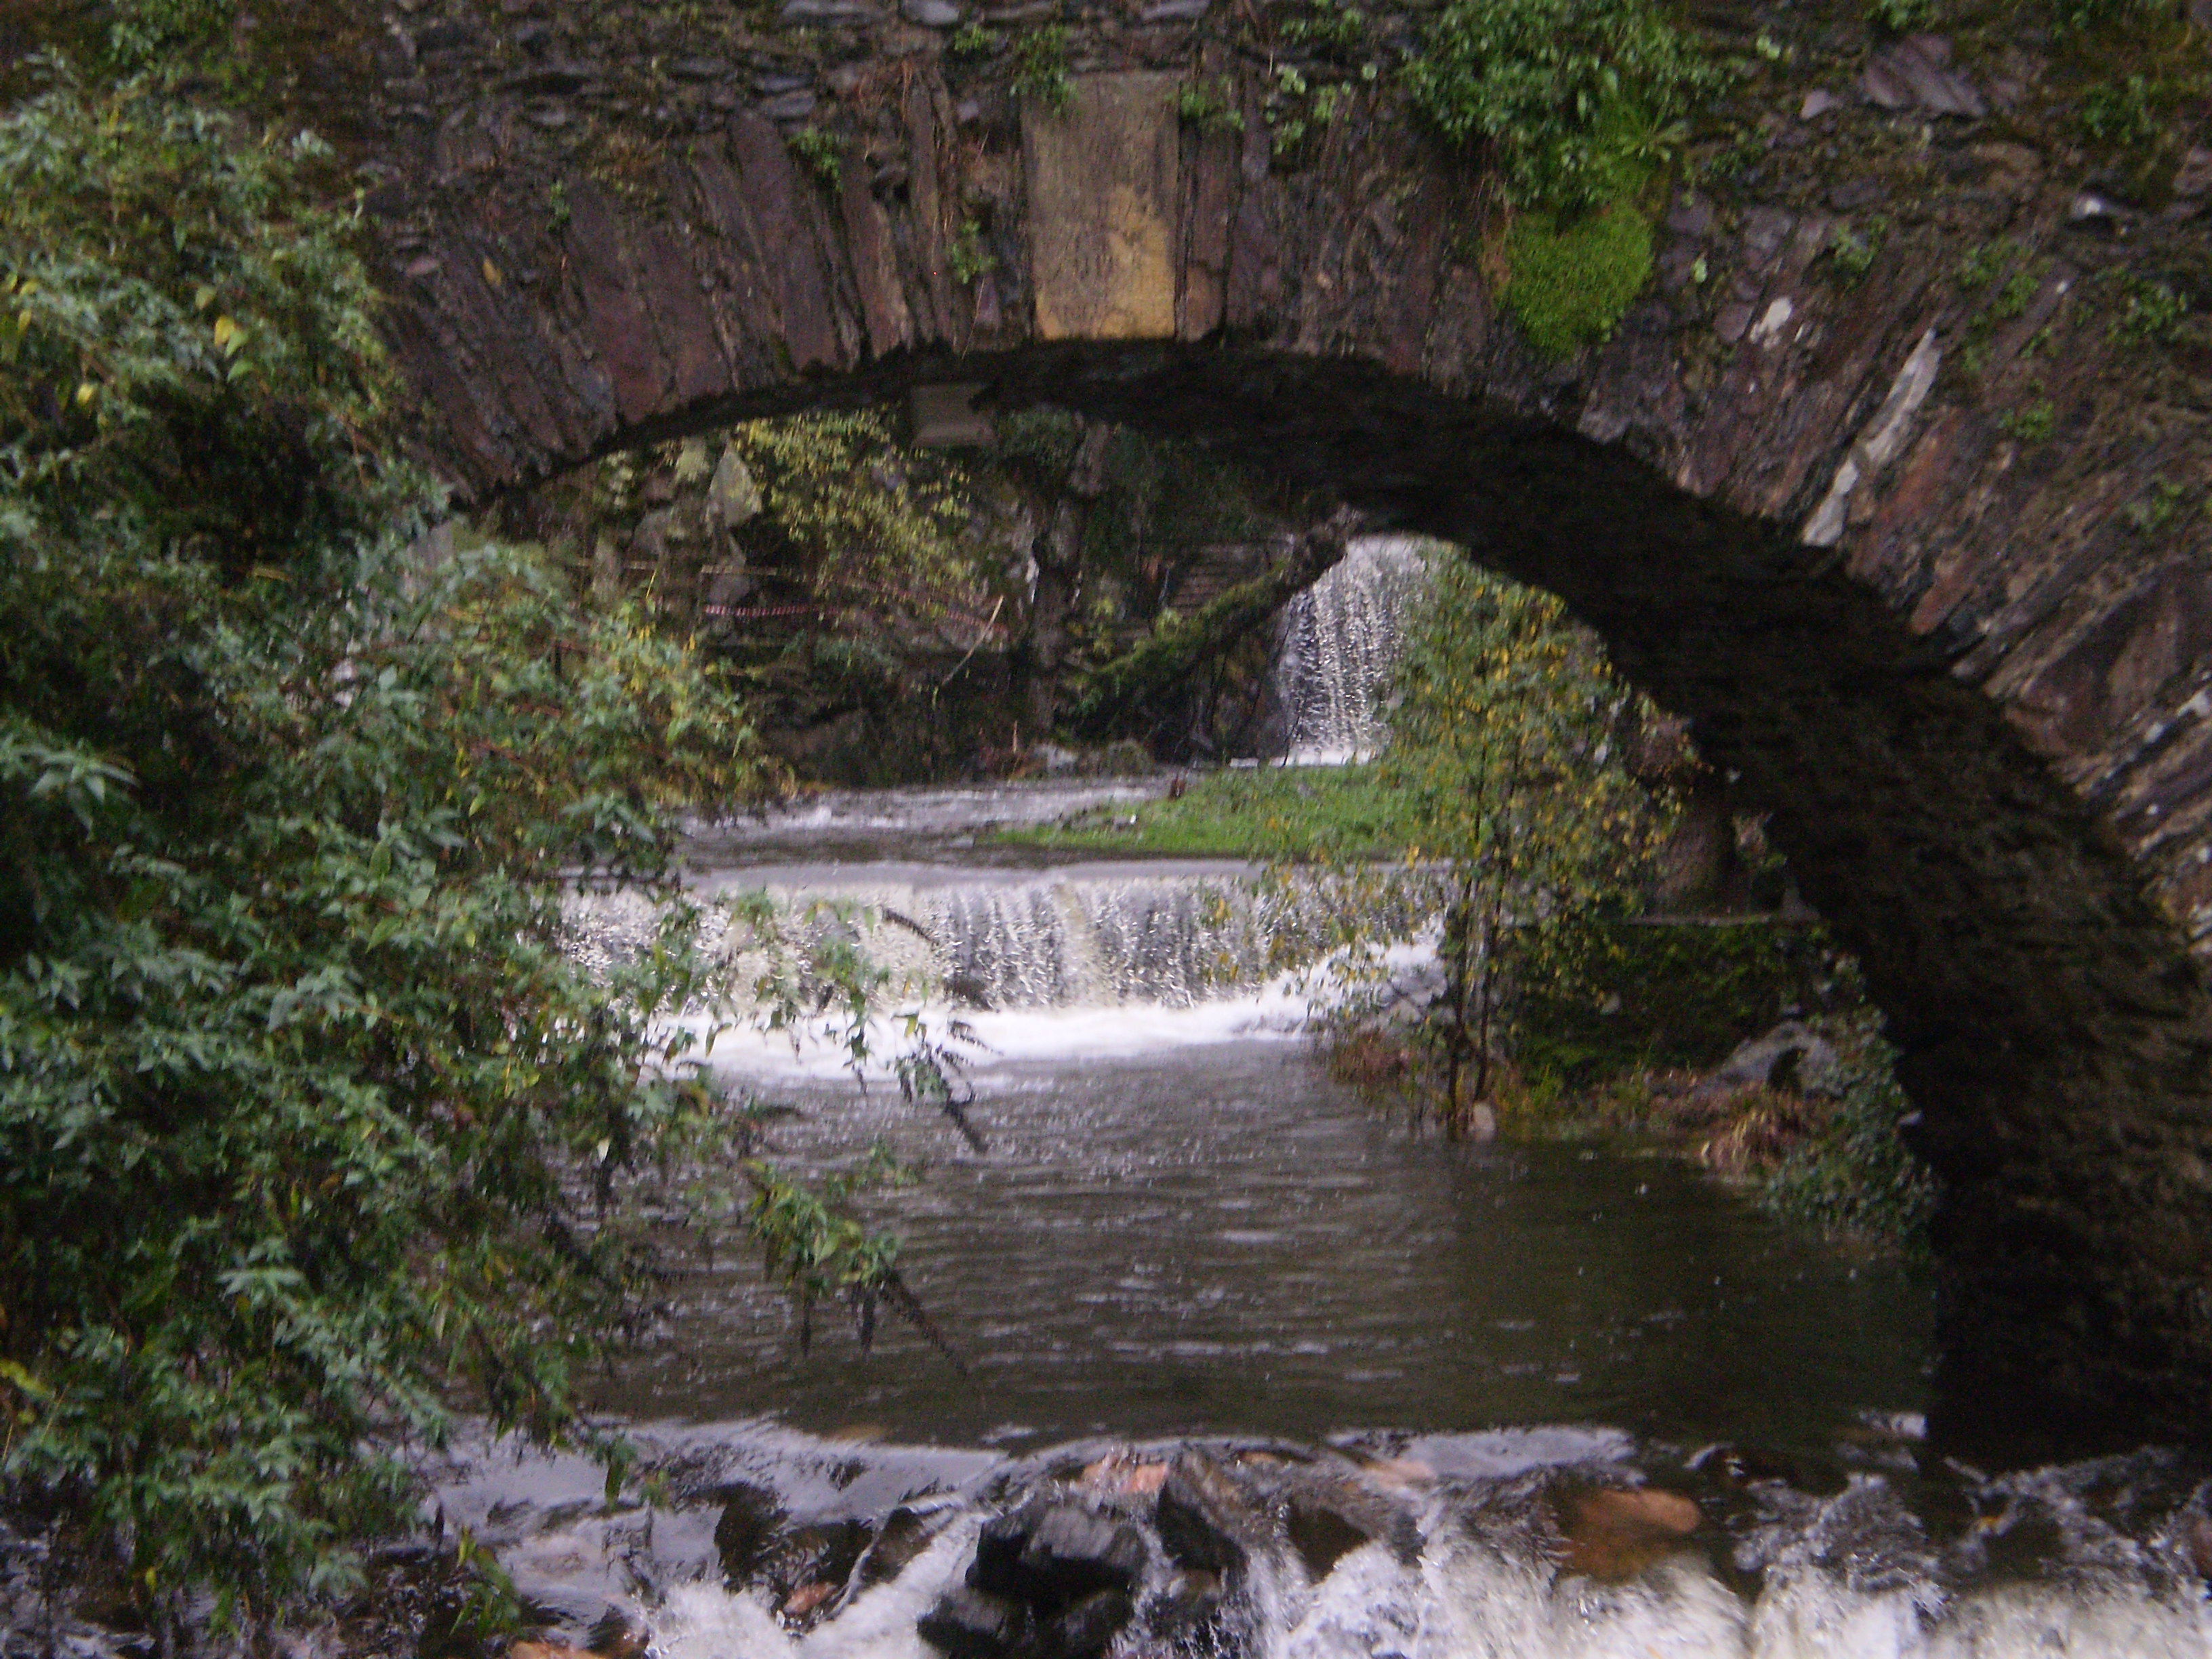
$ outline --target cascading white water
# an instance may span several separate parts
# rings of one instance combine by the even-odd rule
[[[2082,1500],[2100,1483],[2160,1476],[2144,1455],[1959,1485],[1983,1519],[1954,1541],[1932,1540],[1884,1475],[1855,1474],[1840,1492],[1814,1498],[1766,1482],[1732,1496],[1702,1492],[1697,1507],[1646,1484],[1621,1447],[1568,1430],[1436,1437],[1395,1459],[1330,1449],[1085,1445],[1058,1458],[990,1461],[915,1448],[801,1445],[770,1428],[727,1443],[663,1449],[675,1474],[671,1507],[650,1513],[604,1510],[591,1500],[598,1471],[575,1459],[538,1474],[524,1499],[512,1474],[447,1491],[450,1511],[501,1541],[511,1562],[568,1560],[552,1593],[583,1611],[597,1601],[646,1631],[663,1659],[1015,1659],[1063,1650],[1025,1643],[939,1647],[916,1628],[970,1569],[982,1524],[1030,1497],[1131,1527],[1142,1536],[1143,1565],[1127,1626],[1103,1651],[1114,1659],[2006,1659],[2046,1653],[2091,1659],[2199,1659],[2212,1648],[2212,1612],[2185,1535],[2201,1523],[2205,1492],[2169,1492],[2146,1513],[2114,1516]],[[885,1576],[859,1570],[795,1615],[792,1594],[766,1583],[730,1583],[714,1542],[721,1491],[744,1511],[785,1516],[805,1558],[809,1514],[872,1534],[902,1502],[910,1542]],[[1142,1473],[1198,1472],[1237,1554],[1225,1576],[1178,1566]],[[1608,1532],[1595,1546],[1574,1515],[1593,1492],[1614,1516],[1686,1511],[1680,1535]],[[2016,1534],[2042,1557],[2034,1572],[1994,1567],[1984,1557]],[[1325,1513],[1338,1534],[1318,1556],[1297,1518]],[[855,1486],[879,1488],[875,1510],[847,1496]],[[886,1477],[928,1492],[902,1501]]]
[[[768,920],[734,907],[720,939],[745,982],[757,981],[775,943],[800,960],[831,935],[848,937],[902,997],[946,996],[955,1002],[999,1011],[1143,1006],[1180,1010],[1248,990],[1314,955],[1321,921],[1311,890],[1262,882],[1244,867],[1225,863],[1155,874],[1114,865],[1038,872],[981,872],[981,878],[952,882],[929,870],[839,878],[773,866],[747,875],[774,902]],[[641,900],[619,896],[580,906],[578,919],[586,955],[616,956],[644,945],[654,915]]]
[[[1276,701],[1285,712],[1285,758],[1294,763],[1334,763],[1370,757],[1380,747],[1385,735],[1383,698],[1398,660],[1407,608],[1425,584],[1428,543],[1409,536],[1358,539],[1339,564],[1285,607],[1280,627],[1274,672]]]

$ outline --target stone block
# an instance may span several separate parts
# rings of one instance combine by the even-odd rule
[[[1177,76],[1133,72],[1080,78],[1066,111],[1055,112],[1038,100],[1026,100],[1022,117],[1037,335],[1043,340],[1162,338],[1174,335],[1176,282],[1174,231],[1178,190]]]

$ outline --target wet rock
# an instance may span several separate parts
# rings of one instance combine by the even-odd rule
[[[435,52],[453,49],[468,44],[472,37],[467,27],[453,21],[439,21],[432,22],[416,31],[412,38],[412,45],[418,52]]]
[[[1768,1087],[1812,1095],[1839,1093],[1844,1086],[1844,1066],[1834,1046],[1799,1022],[1785,1021],[1762,1036],[1742,1044],[1692,1092],[1692,1098],[1709,1099],[1752,1087]]]
[[[1678,1494],[1650,1489],[1596,1488],[1568,1496],[1560,1518],[1565,1540],[1564,1571],[1615,1583],[1634,1577],[1682,1547],[1684,1540],[1699,1528],[1703,1517],[1695,1502]]]
[[[962,13],[960,8],[946,0],[903,0],[900,12],[907,21],[921,27],[941,29],[956,27],[961,21]]]
[[[1178,1573],[1162,1593],[1148,1600],[1144,1623],[1148,1634],[1170,1652],[1230,1655],[1237,1650],[1224,1638],[1224,1613],[1229,1601],[1220,1579],[1213,1574],[1196,1571]]]
[[[2197,1514],[2187,1517],[2179,1529],[2179,1539],[2184,1553],[2200,1577],[2212,1581],[2212,1516]]]
[[[877,1535],[853,1568],[848,1583],[855,1591],[891,1581],[902,1572],[929,1545],[944,1526],[945,1516],[927,1515],[903,1505],[890,1512]]]
[[[1212,1460],[1188,1452],[1178,1456],[1161,1489],[1155,1522],[1164,1549],[1177,1566],[1231,1580],[1243,1573],[1250,1554],[1244,1539],[1260,1540],[1266,1530],[1241,1488]]]
[[[996,1011],[989,982],[974,973],[960,972],[947,976],[944,982],[944,988],[948,996],[962,1006],[987,1012]]]
[[[1288,1536],[1310,1581],[1317,1583],[1326,1577],[1342,1557],[1370,1540],[1370,1534],[1337,1510],[1307,1498],[1297,1498],[1289,1505],[1286,1519]]]
[[[536,95],[561,95],[574,93],[587,85],[597,73],[592,65],[580,63],[553,61],[538,64],[506,78],[501,84],[505,89]]]
[[[1800,107],[1799,118],[1808,123],[1840,106],[1843,101],[1833,94],[1823,88],[1815,88],[1807,94]]]
[[[2172,182],[2172,191],[2178,197],[2194,198],[2212,191],[2212,149],[2197,146],[2186,153]]]
[[[1073,1602],[1046,1627],[1038,1646],[1047,1659],[1091,1659],[1105,1651],[1119,1632],[1130,1622],[1136,1610],[1130,1595],[1121,1589],[1099,1589]]]
[[[1887,111],[1899,112],[1916,109],[1940,116],[1979,118],[1987,113],[1986,102],[1972,83],[1950,70],[1951,48],[1947,39],[1920,33],[1874,55],[1861,78],[1861,89],[1870,100]]]
[[[712,475],[707,495],[707,509],[710,517],[725,528],[734,529],[750,521],[763,511],[763,504],[759,487],[733,446],[725,450]]]
[[[778,121],[803,119],[812,114],[818,100],[811,91],[801,89],[782,94],[765,100],[761,106],[761,112],[771,120]]]
[[[1019,1603],[963,1584],[950,1589],[915,1626],[922,1639],[953,1659],[1000,1659],[1025,1647],[1031,1626],[1028,1609]]]
[[[590,1629],[585,1645],[599,1659],[643,1659],[649,1644],[645,1631],[618,1609],[609,1608]]]
[[[1062,1505],[1046,1510],[1022,1551],[1018,1564],[1020,1574],[1034,1587],[1027,1599],[1038,1605],[1066,1605],[1101,1591],[1132,1592],[1141,1578],[1147,1553],[1142,1535],[1128,1525],[1114,1523],[1074,1505]]]
[[[810,1588],[826,1584],[828,1591],[806,1603],[806,1611],[813,1611],[845,1583],[873,1538],[868,1525],[854,1520],[815,1523],[781,1530],[781,1510],[768,1517],[756,1498],[747,1498],[742,1508],[735,1502],[726,1508],[715,1532],[726,1581],[733,1589],[760,1587],[786,1611]]]
[[[788,1517],[775,1492],[747,1483],[726,1489],[724,1509],[714,1531],[714,1541],[726,1582],[734,1589],[754,1582],[766,1567],[775,1542]]]
[[[1142,1462],[1124,1452],[1115,1452],[1085,1467],[1078,1478],[1081,1485],[1117,1497],[1156,1498],[1166,1481],[1170,1466],[1163,1462]]]
[[[837,1583],[827,1581],[816,1581],[797,1587],[783,1602],[780,1611],[787,1620],[797,1621],[805,1620],[817,1611],[836,1595],[839,1588]]]

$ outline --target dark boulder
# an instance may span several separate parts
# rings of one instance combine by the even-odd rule
[[[1039,1604],[1065,1605],[1102,1592],[1132,1595],[1141,1580],[1147,1553],[1143,1537],[1133,1527],[1109,1521],[1074,1505],[1060,1505],[1045,1511],[1019,1557],[1021,1571],[1037,1589],[1029,1599]]]
[[[1188,1452],[1178,1456],[1160,1492],[1155,1522],[1168,1555],[1179,1567],[1231,1580],[1244,1571],[1250,1554],[1239,1533],[1259,1538],[1263,1526],[1241,1488],[1213,1461]]]
[[[1085,1596],[1107,1589],[1133,1594],[1141,1577],[1146,1555],[1144,1539],[1133,1527],[1104,1519],[1079,1506],[1033,1501],[988,1522],[979,1540],[975,1560],[967,1577],[970,1587],[1054,1612]]]
[[[1030,1587],[1021,1565],[1021,1557],[1042,1516],[1044,1504],[1035,1499],[987,1521],[979,1535],[975,1559],[967,1573],[966,1581],[970,1587],[985,1593],[1026,1601]]]
[[[921,1638],[953,1659],[1003,1659],[1026,1648],[1030,1628],[1030,1614],[1024,1605],[963,1584],[951,1587],[916,1625]]]
[[[788,1517],[777,1495],[763,1487],[741,1483],[724,1490],[724,1510],[715,1528],[714,1540],[726,1583],[734,1589],[751,1584],[766,1566],[777,1538]]]
[[[1134,1615],[1134,1602],[1124,1590],[1109,1589],[1097,1591],[1073,1602],[1045,1629],[1039,1647],[1045,1659],[1097,1659]]]
[[[945,1524],[945,1516],[927,1515],[903,1505],[890,1511],[878,1534],[854,1565],[849,1581],[855,1592],[895,1579],[927,1547]]]
[[[1311,1582],[1317,1583],[1328,1576],[1341,1557],[1370,1540],[1371,1534],[1335,1509],[1303,1496],[1292,1498],[1286,1514],[1288,1536]]]

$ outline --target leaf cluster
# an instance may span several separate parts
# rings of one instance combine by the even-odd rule
[[[673,905],[651,949],[599,986],[570,957],[562,896],[576,873],[665,884],[678,805],[744,791],[758,773],[740,711],[684,648],[631,615],[583,611],[526,550],[438,557],[419,539],[437,496],[390,453],[398,410],[348,220],[307,201],[297,173],[312,145],[257,143],[136,82],[94,97],[62,82],[0,118],[0,1350],[13,1417],[0,1470],[113,1534],[149,1599],[205,1585],[234,1620],[259,1617],[285,1594],[345,1583],[353,1540],[404,1520],[410,1485],[393,1449],[442,1437],[452,1395],[545,1437],[578,1434],[571,1370],[635,1314],[645,1261],[611,1200],[660,1155],[714,1132],[720,1111],[651,1022],[704,989],[687,907]]]
[[[1036,100],[1054,114],[1064,113],[1073,102],[1075,90],[1070,64],[1070,37],[1065,25],[1028,26],[1017,31],[1011,62],[1011,85],[1024,97]]]
[[[729,447],[758,483],[764,511],[744,532],[757,555],[803,569],[817,599],[848,612],[878,613],[927,623],[979,617],[989,611],[988,574],[967,532],[973,512],[965,471],[939,453],[901,446],[887,416],[872,410],[816,413],[732,428]]]
[[[1417,109],[1446,141],[1461,148],[1485,147],[1495,156],[1514,204],[1574,214],[1632,195],[1650,168],[1682,140],[1681,122],[1720,80],[1695,44],[1643,0],[1450,0],[1428,23],[1424,52],[1406,68],[1407,84]]]

